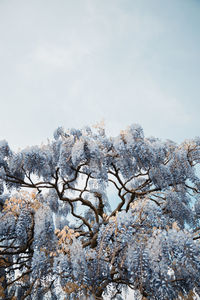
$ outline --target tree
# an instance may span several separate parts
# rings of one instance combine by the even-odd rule
[[[0,143],[0,292],[1,299],[102,299],[106,296],[110,299],[120,299],[122,291],[130,288],[136,291],[136,299],[174,299],[188,297],[195,300],[195,295],[200,295],[200,197],[200,182],[198,168],[200,161],[200,138],[186,141],[179,145],[169,140],[164,141],[154,138],[145,138],[141,126],[133,125],[115,137],[107,137],[103,128],[77,130],[73,129],[65,131],[61,128],[56,129],[53,140],[46,145],[30,147],[16,153],[11,151],[6,141]]]

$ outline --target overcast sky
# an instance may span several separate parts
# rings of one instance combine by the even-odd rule
[[[199,113],[200,109],[200,0],[32,0],[0,0],[0,99],[1,107],[0,130],[0,139],[6,139],[12,147],[17,148],[41,143],[52,137],[53,132],[59,125],[68,128],[94,124],[104,118],[108,134],[115,135],[122,129],[133,123],[138,123],[142,125],[147,136],[153,135],[164,139],[168,138],[179,142],[187,138],[200,135]]]

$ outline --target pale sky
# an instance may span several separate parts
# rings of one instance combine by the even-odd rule
[[[55,129],[59,126],[67,128],[91,125],[104,119],[108,134],[115,135],[122,129],[133,123],[141,124],[147,136],[151,135],[180,142],[184,139],[200,135],[200,124],[199,120],[200,100],[200,0],[194,0],[16,0],[0,0],[0,99],[1,107],[0,130],[0,139],[6,139],[14,149],[44,142],[51,138]]]

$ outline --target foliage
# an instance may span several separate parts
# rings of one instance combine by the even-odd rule
[[[103,127],[92,129],[87,127],[81,130],[73,129],[66,131],[62,128],[57,129],[52,140],[46,145],[30,147],[17,153],[13,152],[5,141],[0,141],[0,299],[102,299],[106,296],[110,299],[122,299],[120,295],[127,287],[136,290],[136,299],[187,299],[195,299],[195,295],[200,295],[200,196],[200,181],[198,171],[200,160],[200,138],[186,141],[179,145],[171,141],[164,141],[154,138],[145,138],[141,126],[133,125],[115,137],[107,137]]]

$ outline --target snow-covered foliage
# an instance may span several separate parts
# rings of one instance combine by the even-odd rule
[[[17,153],[12,152],[5,141],[0,142],[0,299],[104,299],[122,299],[122,293],[130,287],[135,291],[136,298],[153,300],[168,299],[183,299],[188,296],[193,299],[200,294],[200,182],[197,166],[200,162],[200,138],[186,141],[179,145],[171,141],[162,141],[152,137],[146,138],[141,127],[137,125],[133,125],[115,137],[107,137],[103,127],[92,129],[88,127],[79,130],[73,129],[65,131],[61,126],[55,131],[53,140],[46,145],[29,147]],[[117,192],[111,195],[110,190]]]

